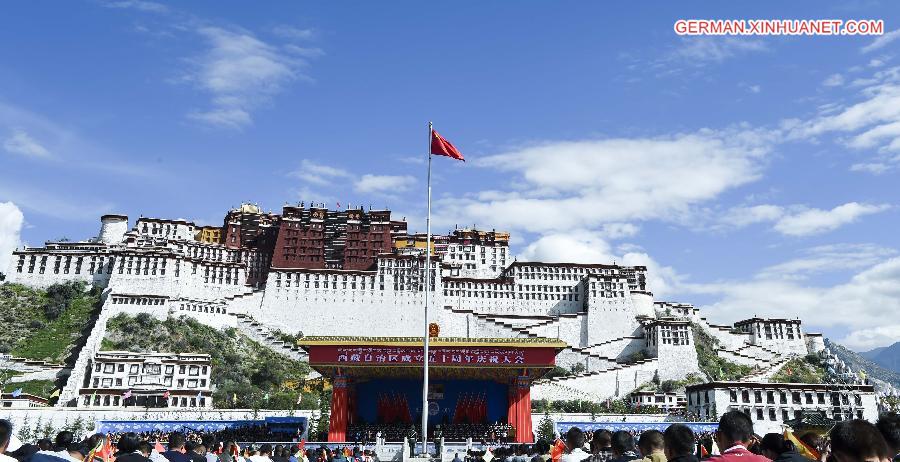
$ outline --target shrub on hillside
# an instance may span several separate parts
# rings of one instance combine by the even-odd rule
[[[69,308],[73,300],[84,292],[85,288],[85,284],[81,282],[67,282],[69,283],[56,284],[49,286],[46,291],[47,296],[47,300],[43,307],[44,313],[48,320],[55,320]]]

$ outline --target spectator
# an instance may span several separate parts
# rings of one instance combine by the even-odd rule
[[[18,461],[14,458],[5,454],[7,451],[12,452],[15,448],[10,449],[10,444],[12,436],[12,425],[10,421],[4,419],[0,419],[0,462],[16,462]]]
[[[638,448],[643,456],[642,462],[667,462],[667,458],[664,452],[664,438],[662,433],[657,430],[645,430],[640,436],[638,444]]]
[[[892,454],[894,454],[893,458],[894,462],[900,462],[900,416],[895,412],[888,412],[880,415],[879,419],[876,426],[881,434],[884,438]]]
[[[192,462],[206,462],[206,447],[202,443],[192,442],[186,442],[185,446],[186,454]]]
[[[116,462],[150,462],[150,459],[141,453],[139,449],[140,441],[135,433],[128,432],[122,435],[119,439],[117,445]]]
[[[613,458],[611,443],[612,433],[604,428],[593,433],[593,437],[591,441],[591,462],[606,462]]]
[[[694,453],[696,443],[695,436],[692,430],[684,424],[673,424],[668,427],[663,434],[665,451],[664,451],[668,462],[697,462],[698,460]]]
[[[874,425],[862,419],[856,419],[840,422],[833,427],[829,433],[831,444],[829,459],[835,462],[890,462],[893,455],[890,451],[884,438]]]
[[[261,445],[259,449],[258,454],[252,455],[249,458],[250,462],[272,462],[271,458],[273,449],[271,445],[266,443]]]
[[[153,452],[153,448],[150,442],[146,440],[141,440],[138,445],[138,452],[142,454],[145,457],[149,458]]]
[[[724,462],[767,462],[770,460],[763,456],[751,453],[747,448],[753,440],[753,425],[751,419],[745,413],[738,411],[729,411],[721,416],[716,434],[716,442],[722,451],[721,455],[714,456],[709,460]]]
[[[60,431],[56,436],[54,442],[54,446],[52,450],[60,453],[67,452],[68,448],[74,441],[74,434],[69,431]]]
[[[566,434],[566,444],[568,452],[561,457],[561,462],[582,462],[590,456],[590,455],[582,449],[585,443],[585,436],[582,430],[576,427],[571,427]]]
[[[779,462],[812,462],[810,459],[797,452],[795,446],[790,440],[786,440],[782,434],[776,433],[769,433],[764,436],[760,444],[761,454],[774,461]]]
[[[236,456],[238,449],[236,443],[232,441],[229,441],[224,444],[223,450],[218,457],[218,462],[237,462],[237,458]]]
[[[70,453],[69,448],[73,447],[73,433],[68,431],[62,431],[57,434],[51,449],[45,450],[40,450],[30,457],[29,462],[58,462],[62,461],[73,462],[80,462],[85,456],[77,452]]]
[[[217,442],[212,436],[208,435],[202,438],[203,444],[207,451],[205,455],[206,462],[218,462],[218,458],[217,454],[221,448],[220,449],[221,443]]]
[[[631,433],[623,430],[620,430],[613,433],[611,439],[611,446],[613,457],[610,461],[613,462],[625,462],[640,459],[640,457],[635,451],[634,439]]]
[[[36,443],[40,451],[47,451],[51,449],[52,445],[52,441],[48,438],[40,438]]]
[[[182,433],[174,432],[169,435],[168,450],[161,454],[170,462],[193,462],[185,453],[185,448],[186,438]]]
[[[541,439],[535,444],[534,449],[535,455],[531,458],[530,462],[546,462],[550,460],[550,444],[545,440]]]

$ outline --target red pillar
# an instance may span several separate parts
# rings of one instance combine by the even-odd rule
[[[515,382],[509,386],[508,393],[508,412],[507,423],[517,428],[518,426],[517,420],[518,402],[518,397],[517,388]],[[507,435],[501,435],[504,437]]]
[[[334,380],[332,395],[330,420],[329,424],[328,439],[329,442],[343,442],[347,440],[346,436],[349,417],[349,402],[347,382],[346,376],[336,376]]]
[[[516,421],[515,425],[516,433],[516,442],[521,443],[533,443],[530,389],[531,377],[527,375],[517,377],[516,383]]]

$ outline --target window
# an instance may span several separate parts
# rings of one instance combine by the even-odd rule
[[[114,364],[108,363],[109,364],[104,364],[103,368],[103,372],[106,373],[113,373],[114,371]]]
[[[172,375],[174,372],[174,365],[166,365],[165,368],[165,374],[168,375]]]
[[[117,372],[124,372],[124,364],[118,364],[117,367]]]
[[[136,364],[131,364],[129,368],[129,373],[132,374],[137,374],[139,371],[139,366]]]
[[[774,408],[770,408],[769,411],[769,420],[773,421],[777,420],[776,416],[776,412]]]
[[[198,383],[197,379],[189,379],[187,383],[187,387],[190,388],[196,388]]]
[[[745,390],[744,389],[741,393],[742,395],[742,402],[746,403],[750,401],[749,395],[749,391]]]
[[[122,384],[122,379],[120,378],[116,378],[115,381],[115,385],[117,386],[121,386]]]
[[[199,374],[199,367],[197,366],[190,366],[189,371],[189,375],[192,376],[198,376]]]
[[[761,408],[757,408],[756,411],[756,420],[762,420],[764,419],[763,414],[763,409]]]
[[[112,379],[110,378],[104,378],[103,380],[102,378],[101,386],[105,388],[107,387],[111,387],[112,385]]]

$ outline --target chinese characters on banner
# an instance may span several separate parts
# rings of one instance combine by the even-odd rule
[[[435,365],[483,365],[487,366],[518,365],[525,364],[525,353],[523,349],[509,348],[467,347],[436,348],[429,352],[429,363]],[[423,354],[421,348],[409,347],[337,347],[337,362],[341,363],[412,364],[423,364]]]

